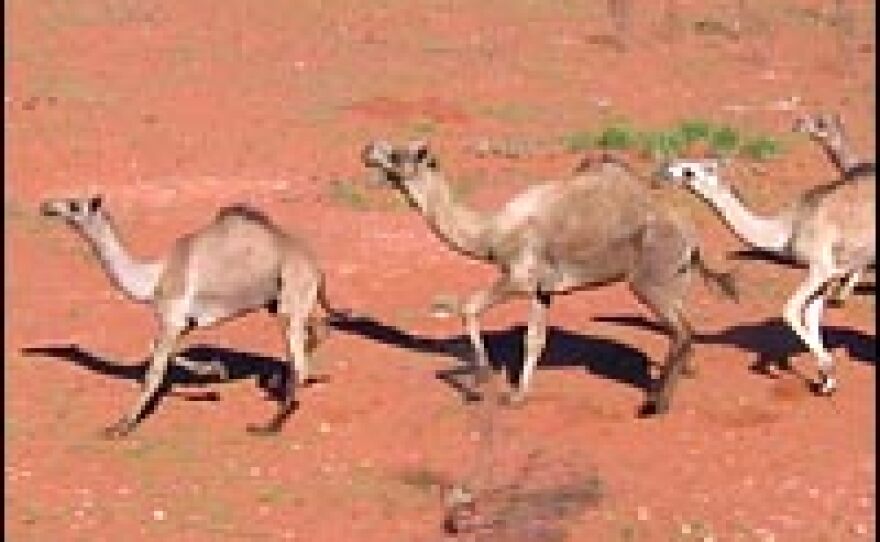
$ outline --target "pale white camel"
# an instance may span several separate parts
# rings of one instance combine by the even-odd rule
[[[819,393],[830,394],[836,387],[832,354],[824,348],[821,335],[820,320],[831,287],[849,275],[863,271],[875,259],[876,205],[876,183],[841,181],[820,186],[804,193],[775,216],[759,216],[749,210],[737,192],[720,178],[720,163],[716,160],[677,160],[663,166],[660,175],[674,182],[680,182],[713,207],[733,233],[746,243],[760,249],[787,255],[808,266],[808,275],[785,305],[783,316],[790,327],[817,358],[820,376]]]

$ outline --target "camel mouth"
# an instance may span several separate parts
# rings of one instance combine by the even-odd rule
[[[41,216],[49,218],[59,217],[61,214],[55,206],[48,202],[44,202],[44,203],[40,205],[39,211]]]

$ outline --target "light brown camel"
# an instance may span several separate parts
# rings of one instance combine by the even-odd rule
[[[798,117],[793,124],[792,130],[797,133],[805,133],[822,148],[826,155],[846,180],[862,180],[875,182],[875,171],[876,167],[874,162],[862,160],[852,147],[841,116],[836,113],[829,113],[819,112]],[[861,278],[860,273],[855,272],[835,284],[829,297],[829,301],[838,304],[842,303],[851,294]]]
[[[254,310],[265,308],[277,313],[283,324],[287,342],[286,372],[280,384],[283,397],[278,411],[265,425],[251,425],[247,429],[255,434],[277,432],[295,408],[295,385],[306,382],[308,374],[307,351],[316,345],[315,325],[318,320],[314,313],[318,301],[329,314],[341,314],[329,307],[324,295],[323,276],[310,252],[302,241],[282,231],[260,212],[244,206],[232,206],[220,210],[212,222],[195,232],[178,239],[167,257],[151,262],[140,261],[128,252],[99,196],[87,198],[53,199],[42,203],[40,209],[44,216],[61,218],[88,242],[115,286],[133,300],[151,305],[156,313],[160,326],[142,392],[133,408],[105,432],[108,437],[124,436],[134,428],[157,395],[180,339],[194,328],[207,327]],[[175,362],[194,368],[182,358],[175,358]]]
[[[784,319],[817,358],[820,376],[817,392],[831,394],[836,388],[833,358],[824,347],[821,336],[820,320],[831,286],[850,274],[862,272],[875,258],[876,206],[876,183],[839,181],[814,188],[801,195],[775,216],[758,216],[748,209],[736,191],[720,179],[720,163],[716,160],[677,160],[663,167],[660,174],[673,182],[682,182],[694,193],[713,207],[733,233],[746,243],[760,249],[786,255],[808,266],[808,276],[784,306]]]
[[[402,147],[378,141],[365,146],[362,157],[366,166],[378,170],[389,184],[400,191],[425,218],[435,234],[460,254],[498,266],[501,275],[491,287],[472,294],[455,312],[463,317],[475,354],[475,382],[480,385],[491,375],[478,319],[488,308],[516,297],[532,300],[525,340],[525,357],[518,388],[510,398],[513,403],[524,399],[546,340],[546,312],[553,296],[588,289],[618,281],[627,281],[638,299],[651,309],[671,333],[671,346],[659,383],[651,391],[641,413],[646,414],[667,412],[674,387],[682,370],[689,370],[693,333],[684,311],[684,298],[693,269],[734,297],[732,277],[708,270],[702,259],[690,223],[649,198],[643,183],[633,179],[629,172],[615,163],[604,164],[600,171],[582,173],[568,180],[537,185],[518,195],[494,215],[481,214],[457,201],[426,142],[412,142]]]

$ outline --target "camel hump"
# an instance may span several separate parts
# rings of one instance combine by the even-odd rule
[[[272,229],[276,228],[274,222],[265,214],[261,211],[249,206],[242,204],[236,204],[222,208],[219,210],[216,216],[216,221],[222,221],[231,218],[240,218]]]

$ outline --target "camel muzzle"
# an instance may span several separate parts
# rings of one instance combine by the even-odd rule
[[[60,216],[60,213],[54,205],[49,202],[43,202],[40,206],[39,210],[41,216],[46,217],[56,217]]]

